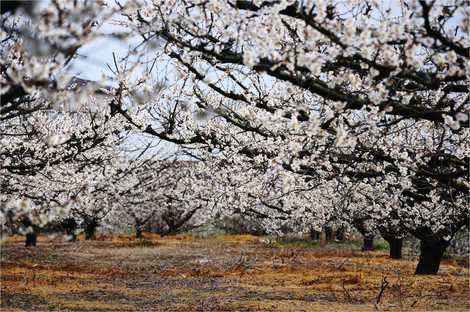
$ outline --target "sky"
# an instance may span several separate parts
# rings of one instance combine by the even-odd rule
[[[112,74],[107,65],[114,69],[113,56],[114,52],[118,61],[127,55],[128,51],[140,43],[142,39],[139,37],[135,37],[125,40],[113,38],[110,36],[102,36],[85,45],[78,50],[77,56],[69,65],[68,70],[75,76],[94,81],[98,81],[102,79],[103,75],[110,76]],[[383,6],[391,9],[393,15],[399,16],[401,11],[400,0],[381,0]],[[123,31],[120,27],[115,25],[111,21],[103,24],[97,31],[101,33],[106,34]],[[172,74],[165,71],[165,66],[156,66],[161,70],[155,73],[160,79]],[[50,0],[43,0],[37,4],[38,10],[50,4]],[[170,150],[175,149],[170,145],[161,143],[160,147],[165,150]],[[149,141],[140,137],[136,137],[131,140],[137,142],[143,140],[143,145]],[[115,1],[107,1],[111,4]],[[117,15],[114,19],[120,19]],[[140,74],[138,70],[136,74]],[[143,67],[141,70],[145,70]]]
[[[101,79],[102,74],[108,75],[112,74],[105,64],[109,64],[113,69],[113,52],[118,60],[124,57],[131,48],[138,44],[138,40],[120,40],[110,37],[100,37],[78,49],[78,55],[71,64],[69,70],[82,78],[96,81]],[[106,34],[122,31],[119,27],[107,22],[98,29],[98,32]]]
[[[67,70],[75,76],[94,81],[100,81],[104,75],[112,77],[112,73],[108,65],[114,70],[113,53],[114,53],[118,62],[127,55],[128,51],[133,48],[141,42],[142,38],[136,37],[125,40],[117,39],[110,36],[102,36],[82,46],[77,52],[77,55],[69,65]],[[128,153],[134,156],[140,155],[140,149],[144,147],[151,142],[154,148],[146,152],[146,156],[158,155],[163,158],[168,157],[168,155],[176,152],[178,148],[174,144],[167,142],[161,142],[157,139],[148,135],[144,136],[137,133],[130,135],[124,146],[125,149],[138,150]],[[107,34],[123,31],[123,29],[109,21],[98,28],[96,32]],[[167,73],[158,72],[154,75],[161,77]],[[146,68],[135,71],[137,75]],[[187,158],[180,156],[178,158]]]

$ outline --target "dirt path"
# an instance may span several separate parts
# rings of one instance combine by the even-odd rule
[[[21,242],[9,241],[1,247],[1,311],[79,310],[84,311],[110,310],[115,311],[358,311],[469,311],[469,273],[467,265],[450,260],[444,263],[438,276],[415,277],[413,273],[416,262],[411,260],[389,260],[384,253],[375,252],[365,253],[329,248],[278,248],[268,247],[256,237],[246,236],[229,236],[200,239],[184,236],[161,239],[156,236],[147,235],[146,240],[140,242],[121,236],[99,241],[67,243],[41,241],[37,248],[25,249]],[[383,293],[379,305],[375,305],[384,277],[390,282]]]

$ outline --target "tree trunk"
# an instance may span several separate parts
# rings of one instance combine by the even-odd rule
[[[83,226],[84,226],[85,238],[87,240],[91,240],[95,238],[96,229],[98,226],[98,222],[95,218],[87,217],[84,219]]]
[[[139,225],[135,225],[136,238],[139,239],[143,238],[142,237],[142,227]]]
[[[343,241],[345,238],[345,228],[343,227],[341,227],[337,229],[336,233],[335,237],[336,235],[336,240],[341,241]]]
[[[35,231],[26,234],[26,238],[25,245],[27,247],[32,247],[36,246],[37,240],[37,235]]]
[[[61,225],[67,237],[66,238],[67,241],[71,242],[75,242],[76,240],[76,236],[75,231],[77,227],[77,224],[74,218],[67,218],[62,221]]]
[[[402,238],[398,238],[391,236],[386,235],[382,235],[389,245],[390,249],[390,255],[389,255],[391,259],[401,259],[402,257],[402,250],[403,240]]]
[[[91,240],[95,238],[95,233],[96,227],[92,226],[87,226],[85,229],[85,239],[87,240]]]
[[[75,231],[67,231],[66,233],[67,237],[67,241],[71,242],[75,242],[76,240],[76,236]]]
[[[364,236],[363,241],[363,245],[361,250],[364,251],[372,251],[373,249],[373,245],[374,237],[372,236]]]
[[[91,240],[95,238],[96,227],[97,225],[93,222],[90,223],[86,225],[84,230],[85,234],[85,239],[87,240]]]
[[[69,226],[65,226],[64,228],[66,237],[65,238],[66,241],[69,242],[75,242],[76,240],[75,227],[71,225]]]
[[[371,232],[367,225],[367,220],[361,219],[357,220],[355,220],[353,224],[354,224],[355,228],[360,232],[363,237],[363,245],[361,249],[363,251],[369,251],[373,250],[373,245],[374,235],[372,231]]]
[[[332,227],[330,226],[326,226],[324,227],[325,237],[326,241],[332,241],[334,238],[334,232]]]
[[[417,275],[436,275],[438,272],[441,260],[444,253],[448,245],[437,240],[421,240],[420,247],[420,255],[418,264],[415,273]]]
[[[309,235],[311,240],[319,240],[320,238],[320,232],[315,230],[312,228],[311,230],[310,228],[310,232]]]
[[[28,247],[32,246],[32,247],[36,246],[37,240],[37,229],[36,225],[34,225],[28,217],[23,217],[20,221],[23,227],[25,228],[26,236],[25,246]]]

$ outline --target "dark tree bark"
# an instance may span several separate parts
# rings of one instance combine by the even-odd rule
[[[77,223],[74,218],[65,218],[61,223],[61,225],[67,236],[67,240],[73,242],[77,241],[76,240],[76,236],[75,231],[77,227]]]
[[[343,227],[339,227],[341,228],[338,228],[335,235],[336,239],[336,240],[341,241],[343,241],[345,238],[345,228]]]
[[[36,231],[32,231],[34,232],[28,233],[27,232],[26,237],[25,246],[28,247],[35,247],[37,242],[37,235]]]
[[[87,225],[85,229],[85,239],[88,240],[93,240],[95,237],[96,227],[91,225]]]
[[[26,237],[25,246],[28,247],[32,247],[36,246],[37,240],[37,228],[31,221],[28,217],[23,217],[25,218],[22,218],[20,222],[21,222],[23,228],[26,229]]]
[[[382,237],[386,240],[389,245],[390,249],[390,255],[389,255],[391,259],[400,259],[402,258],[402,254],[403,238],[396,238],[395,236],[391,235],[382,234]]]
[[[326,226],[324,227],[325,237],[326,241],[332,241],[334,238],[334,232],[332,227],[330,226]]]
[[[66,231],[67,238],[68,238],[67,240],[71,242],[75,242],[76,240],[76,236],[75,231],[70,232]]]
[[[312,228],[311,230],[310,228],[310,232],[309,235],[311,240],[319,240],[320,238],[320,234],[321,234],[320,232],[315,230]]]
[[[168,211],[161,216],[162,220],[167,226],[168,230],[160,235],[170,235],[178,233],[185,224],[189,221],[196,211],[197,211],[203,207],[199,206],[192,210],[185,213],[184,211],[176,208]]]
[[[372,235],[367,235],[363,237],[363,245],[361,250],[364,251],[372,251],[373,249],[374,236]]]
[[[418,264],[415,273],[417,275],[437,275],[443,255],[449,243],[438,240],[421,240],[420,247],[420,255]]]
[[[355,228],[360,232],[363,237],[363,245],[361,249],[363,251],[372,251],[373,249],[373,245],[374,235],[367,226],[367,220],[365,219],[358,219],[360,220],[355,220],[353,224],[354,224]]]
[[[137,224],[135,226],[136,237],[137,239],[141,239],[143,237],[142,234],[142,226]]]
[[[86,217],[84,221],[84,225],[85,239],[87,240],[91,240],[95,238],[96,229],[98,226],[98,221],[94,218],[90,218]]]

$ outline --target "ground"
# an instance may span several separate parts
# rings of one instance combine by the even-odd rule
[[[297,244],[268,244],[267,239],[249,235],[205,237],[177,236],[162,238],[147,233],[142,241],[126,236],[101,237],[95,241],[62,242],[58,239],[41,238],[36,248],[25,248],[19,238],[12,238],[1,246],[1,311],[69,311],[283,311],[469,311],[469,274],[468,261],[451,259],[444,261],[438,276],[413,276],[416,259],[389,260],[385,251],[377,251],[365,253],[335,244],[322,247]]]

